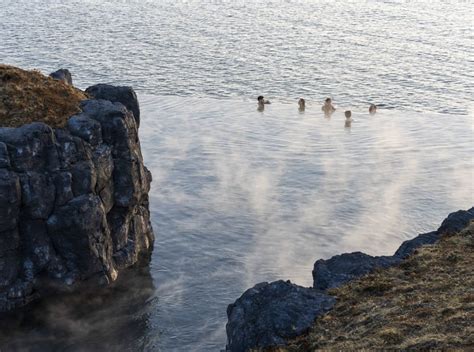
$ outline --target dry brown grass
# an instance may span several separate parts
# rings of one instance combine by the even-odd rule
[[[437,244],[424,247],[397,267],[386,269],[352,282],[329,293],[338,297],[334,310],[317,320],[308,334],[291,342],[288,348],[273,349],[276,351],[342,351],[355,350],[359,351],[386,350],[474,350],[474,222],[459,234],[442,238]]]
[[[79,102],[87,98],[83,92],[62,82],[53,79],[44,75],[37,71],[27,71],[11,66],[0,64],[0,126],[9,127],[17,127],[27,123],[38,121],[46,123],[53,127],[64,127],[68,118],[79,111]]]

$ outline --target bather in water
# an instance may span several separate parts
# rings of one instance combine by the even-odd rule
[[[336,109],[332,104],[332,102],[331,98],[326,98],[326,99],[321,109],[324,113],[326,117],[330,117],[331,115]]]
[[[258,99],[258,106],[257,110],[260,112],[262,112],[264,109],[265,104],[270,104],[270,101],[266,99],[262,96],[258,96],[257,101]]]
[[[373,104],[371,104],[369,108],[369,112],[371,115],[375,114],[377,110],[377,106]]]
[[[346,128],[350,128],[351,126],[352,121],[353,121],[351,117],[352,115],[351,111],[350,110],[346,110],[348,111],[344,111],[346,112],[344,113],[346,118],[345,122],[345,126]]]
[[[298,100],[299,110],[301,112],[305,111],[305,99],[301,98]]]

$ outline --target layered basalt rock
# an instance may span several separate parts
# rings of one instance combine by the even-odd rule
[[[320,259],[314,264],[313,275],[314,282],[312,288],[306,288],[282,281],[270,283],[261,283],[248,290],[227,309],[228,321],[226,327],[228,342],[225,350],[235,352],[241,352],[257,348],[263,348],[272,346],[285,345],[287,340],[302,334],[311,327],[317,318],[331,309],[335,302],[335,298],[326,293],[328,289],[335,288],[355,279],[371,273],[378,269],[387,268],[398,264],[422,246],[436,243],[443,235],[456,233],[466,227],[474,218],[474,207],[466,211],[461,210],[450,214],[443,222],[437,231],[419,235],[413,239],[403,242],[393,256],[372,256],[359,252],[340,254],[326,260]]]
[[[113,101],[98,99],[85,100],[81,104],[81,112],[68,120],[66,128],[53,129],[44,123],[36,122],[16,128],[0,128],[0,312],[5,312],[24,306],[32,300],[52,292],[75,289],[83,285],[105,285],[115,280],[121,269],[148,261],[153,247],[154,236],[150,221],[148,194],[150,188],[151,174],[144,165],[138,135],[138,125],[134,112],[128,110],[124,104],[130,105],[129,100],[121,102],[123,87],[119,87]],[[135,100],[133,106],[138,109],[138,102],[132,88],[127,88]],[[108,86],[109,92],[114,92],[114,87]]]

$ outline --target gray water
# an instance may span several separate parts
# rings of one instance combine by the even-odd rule
[[[310,287],[313,261],[346,251],[362,250],[370,254],[392,254],[403,240],[436,228],[449,212],[474,205],[472,74],[468,63],[472,54],[472,12],[469,2],[457,4],[378,2],[333,3],[318,1],[245,2],[91,1],[1,1],[0,6],[0,62],[49,72],[59,67],[69,67],[79,88],[100,82],[134,85],[138,93],[142,111],[140,136],[145,161],[154,178],[150,195],[152,218],[157,240],[149,270],[128,273],[116,290],[91,296],[72,296],[43,302],[0,331],[6,350],[107,351],[217,351],[225,345],[226,307],[256,282],[286,279]],[[328,95],[334,98],[339,110],[329,119],[320,114],[320,101]],[[263,112],[256,111],[255,96],[261,93],[274,100]],[[344,127],[343,109],[352,109],[354,121],[349,129]],[[309,100],[305,114],[298,112],[295,101],[301,95]],[[374,117],[366,113],[369,101],[384,105]]]
[[[393,1],[222,1],[118,0],[114,1],[82,0],[0,0],[0,61],[24,67],[37,68],[49,72],[65,66],[73,72],[76,84],[84,88],[99,81],[131,85],[141,92],[160,95],[232,97],[266,95],[273,98],[282,97],[294,99],[301,96],[315,100],[331,95],[340,103],[353,106],[364,106],[371,102],[398,109],[466,114],[471,106],[474,91],[473,58],[473,7],[471,1],[450,2],[424,1],[409,2]]]

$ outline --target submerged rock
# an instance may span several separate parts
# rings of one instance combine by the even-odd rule
[[[65,128],[52,128],[43,123],[32,123],[16,128],[0,128],[0,313],[18,308],[48,293],[74,289],[85,284],[94,286],[107,284],[115,280],[121,269],[149,261],[154,239],[148,207],[148,193],[150,189],[151,175],[143,164],[135,114],[139,117],[138,102],[125,101],[136,110],[132,112],[116,100],[121,99],[128,93],[131,99],[136,97],[131,88],[107,86],[106,92],[115,101],[97,100],[87,100],[82,103],[82,111],[69,119]],[[68,73],[60,70],[67,80]]]
[[[272,283],[263,282],[246,291],[243,295],[227,308],[228,322],[226,328],[228,339],[227,350],[233,352],[244,352],[251,348],[284,345],[287,339],[295,337],[301,334],[310,327],[316,318],[329,310],[335,304],[335,298],[315,290],[294,285],[289,281],[280,280]]]

